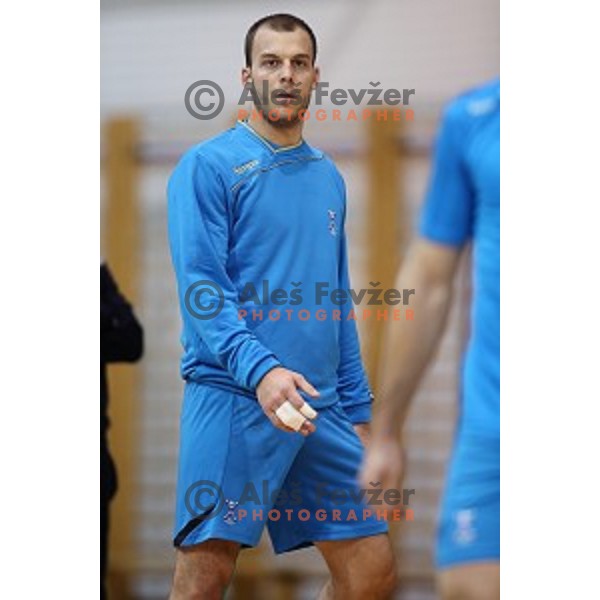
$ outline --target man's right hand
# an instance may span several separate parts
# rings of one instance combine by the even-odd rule
[[[262,379],[256,389],[257,398],[265,414],[271,421],[275,427],[288,432],[295,432],[295,430],[285,425],[276,413],[279,407],[287,401],[297,410],[307,404],[297,391],[299,389],[316,399],[320,394],[301,374],[281,367],[276,367],[267,373]],[[305,437],[317,429],[310,419],[303,416],[304,421],[298,431]]]

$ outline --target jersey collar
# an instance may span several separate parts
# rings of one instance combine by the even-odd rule
[[[261,143],[274,154],[279,154],[298,149],[305,145],[305,141],[302,139],[296,144],[288,146],[277,146],[258,133],[245,121],[237,121],[237,127],[248,132],[252,136]]]

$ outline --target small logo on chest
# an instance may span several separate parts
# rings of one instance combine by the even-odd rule
[[[329,233],[333,236],[337,236],[338,230],[336,219],[337,215],[335,210],[328,209],[328,227]]]

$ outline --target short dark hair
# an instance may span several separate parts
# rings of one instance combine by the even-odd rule
[[[312,62],[314,66],[317,53],[317,43],[315,34],[307,23],[301,19],[290,14],[281,13],[277,14],[269,15],[258,20],[248,29],[245,40],[245,54],[246,66],[250,68],[252,61],[251,55],[254,39],[257,31],[262,25],[267,25],[272,29],[276,31],[284,31],[291,32],[298,28],[305,30],[308,34],[312,42],[313,52]]]

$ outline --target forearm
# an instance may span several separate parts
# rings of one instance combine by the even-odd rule
[[[240,318],[240,309],[237,290],[225,271],[224,267],[216,261],[209,261],[206,257],[203,264],[185,248],[203,248],[201,240],[193,240],[186,244],[172,234],[171,239],[173,263],[176,277],[182,317],[185,329],[192,336],[196,335],[223,368],[227,370],[237,384],[252,391],[267,372],[280,364],[271,350],[264,346],[249,328],[245,320]],[[206,292],[201,299],[188,292],[195,289],[218,290],[218,302]],[[214,316],[209,311],[207,319],[202,313],[203,307],[210,306],[208,297],[213,304]],[[197,282],[210,282],[200,286]]]
[[[341,306],[341,314],[339,338],[340,342],[340,363],[338,367],[338,392],[342,406],[351,422],[355,425],[370,422],[372,410],[372,395],[362,362],[359,339],[355,321],[349,318],[349,312],[355,308],[352,303],[348,302]],[[350,289],[347,247],[345,234],[341,241],[340,277],[339,284],[340,289]]]
[[[354,329],[341,336],[344,341],[341,353],[343,358],[338,371],[338,393],[342,406],[350,420],[354,424],[371,422],[372,396],[362,363],[356,330]],[[354,327],[354,322],[345,322],[344,328]]]
[[[429,362],[434,354],[444,331],[452,298],[453,267],[442,276],[429,270],[417,251],[406,262],[399,275],[396,285],[397,289],[416,289],[411,303],[414,316],[413,321],[401,321],[393,322],[387,332],[379,381],[381,382],[379,398],[375,408],[374,431],[386,435],[400,435],[412,398]]]

